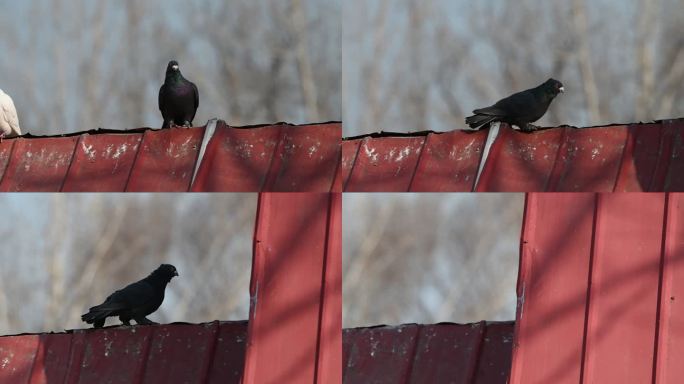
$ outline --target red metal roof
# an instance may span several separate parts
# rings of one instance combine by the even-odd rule
[[[32,334],[0,337],[0,384],[42,383],[132,383],[136,382],[155,383],[240,383],[244,364],[247,333],[247,322],[214,322],[201,324],[188,324],[178,323],[152,326],[110,327],[99,330],[76,330],[64,333]]]
[[[511,383],[676,383],[684,376],[684,365],[680,364],[684,356],[684,308],[680,303],[684,296],[684,194],[538,194],[527,195],[522,240],[518,287],[518,306]]]
[[[513,322],[498,322],[490,323],[482,322],[471,324],[457,324],[443,323],[431,325],[408,324],[399,326],[385,326],[344,330],[343,359],[344,366],[343,383],[413,383],[417,384],[430,383],[506,383],[510,373],[513,333]]]
[[[125,131],[101,130],[54,137],[22,137],[4,140],[0,145],[0,191],[189,191],[240,191],[244,192],[279,191],[325,192],[333,190],[340,156],[341,123],[335,123],[295,126],[282,123],[273,125],[239,128],[227,126],[223,121],[211,122],[205,127],[156,130],[144,129]]]
[[[246,384],[270,382],[285,383],[340,383],[342,346],[341,323],[342,294],[341,233],[341,193],[264,193],[259,195],[255,226],[253,259],[250,288],[250,307],[249,322],[162,325],[107,328],[103,330],[79,330],[68,333],[28,335],[0,337],[0,384],[35,383],[132,383],[171,383],[240,382]]]
[[[341,193],[266,193],[259,196],[250,292],[251,300],[244,383],[339,383],[341,375],[342,324],[341,209]]]
[[[489,130],[475,132],[459,131],[441,133],[423,132],[412,134],[375,134],[344,140],[342,146],[342,178],[345,191],[374,191],[378,192],[423,191],[505,191],[512,192],[575,191],[598,192],[623,191],[684,191],[684,125],[684,118],[645,124],[618,125],[577,129],[572,126],[540,130],[532,133],[522,133],[502,124],[482,165],[485,143]],[[475,186],[479,168],[481,176]]]

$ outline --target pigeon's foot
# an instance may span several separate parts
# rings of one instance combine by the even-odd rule
[[[93,323],[93,327],[96,328],[102,328],[104,325],[105,321],[104,319],[102,320],[98,320]]]
[[[188,128],[192,127],[192,125],[189,121],[185,121],[183,125],[183,126]]]
[[[4,136],[5,138],[5,134],[4,132],[0,132],[0,145],[3,141]]]
[[[537,126],[529,123],[522,127],[521,126],[521,131],[524,132],[532,132],[538,130],[540,127]]]
[[[148,325],[159,324],[150,320],[145,317],[141,317],[143,318],[136,318],[135,320],[137,324],[142,325]]]

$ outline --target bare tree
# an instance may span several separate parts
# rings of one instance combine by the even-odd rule
[[[6,4],[0,17],[0,31],[9,43],[0,57],[0,87],[11,94],[17,106],[24,131],[36,134],[68,133],[101,127],[123,129],[145,126],[160,127],[161,119],[157,104],[157,92],[163,81],[166,62],[177,59],[185,76],[197,84],[200,92],[200,105],[194,124],[202,125],[210,118],[219,117],[234,125],[260,124],[281,121],[307,123],[341,119],[341,64],[340,60],[341,8],[339,0],[293,1],[288,3],[274,0],[261,1],[237,0],[228,2],[216,0],[93,2],[82,0],[66,2],[30,1]],[[24,20],[41,20],[41,24],[27,24]]]
[[[520,228],[522,221],[522,194],[477,195],[473,194],[353,194],[344,196],[343,207],[343,322],[346,327],[413,322],[428,323],[443,321],[468,322],[484,320],[509,320],[514,318],[516,301],[515,290],[517,271]]]
[[[197,322],[247,318],[249,302],[248,288],[251,260],[251,241],[256,210],[256,196],[252,194],[212,195],[109,195],[105,194],[77,195],[44,195],[0,196],[3,206],[15,206],[14,210],[4,211],[0,229],[4,242],[0,255],[0,334],[53,331],[84,327],[79,317],[88,307],[99,303],[115,289],[144,277],[161,263],[173,263],[181,275],[168,286],[166,299],[160,310],[150,317],[163,322],[180,321]]]
[[[538,0],[502,1],[430,0],[417,3],[412,0],[400,0],[391,2],[350,0],[344,10],[345,31],[343,46],[345,52],[353,52],[353,60],[345,60],[344,93],[344,134],[348,136],[383,130],[401,131],[466,129],[464,118],[473,109],[488,105],[511,93],[538,85],[551,76],[565,83],[566,93],[552,105],[546,116],[540,120],[540,125],[566,124],[584,126],[681,117],[684,113],[681,85],[684,81],[683,46],[684,24],[679,0],[645,1],[626,3],[613,0],[558,2],[546,2]]]

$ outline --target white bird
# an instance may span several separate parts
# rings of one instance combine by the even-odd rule
[[[21,132],[18,118],[15,106],[11,97],[5,93],[0,88],[0,142],[3,137],[9,137],[21,135]]]

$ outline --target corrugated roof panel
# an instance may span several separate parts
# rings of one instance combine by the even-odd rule
[[[40,334],[40,343],[32,367],[30,383],[51,383],[53,382],[64,383],[69,368],[70,352],[72,341],[71,335],[67,334]]]
[[[126,191],[139,192],[183,192],[189,190],[203,137],[206,127],[192,128],[175,128],[156,131],[149,130],[144,132],[141,146],[127,184]]]
[[[109,327],[97,330],[77,330],[66,333],[50,334],[32,334],[0,337],[0,384],[28,383],[33,384],[67,383],[129,383],[134,382],[157,383],[202,383],[206,382],[239,383],[242,375],[247,327],[247,322],[215,322],[202,324],[174,324],[147,326]]]
[[[335,123],[301,126],[293,126],[282,124],[244,129],[232,128],[219,121],[216,129],[197,174],[192,190],[217,191],[294,191],[325,192],[333,190],[333,181],[340,158],[340,150],[341,124]],[[215,167],[220,167],[223,172],[214,172]]]
[[[235,384],[239,384],[242,376],[244,366],[245,356],[247,324],[243,323],[245,327],[225,327],[221,326],[218,337],[215,343],[213,361],[211,365],[208,383]]]
[[[658,345],[655,378],[661,383],[673,383],[679,381],[684,375],[684,326],[684,307],[680,304],[684,298],[684,250],[684,194],[669,194],[666,214],[667,218],[663,263],[662,283],[660,300],[658,336],[657,341]]]
[[[679,247],[682,243],[683,194],[608,194],[529,194],[526,202],[519,282],[516,345],[513,358],[512,383],[545,382],[564,383],[597,382],[641,383],[654,381],[654,369],[665,378],[669,372],[681,373],[682,350],[670,348],[680,344],[684,335],[671,320],[684,316],[684,310],[675,305],[681,287],[675,284],[682,271],[679,261],[684,260],[684,247]]]
[[[479,358],[479,352],[486,327],[480,323],[467,325],[447,324],[425,325],[421,327],[416,345],[415,357],[411,371],[410,383],[461,383],[465,384],[472,383]],[[463,328],[458,330],[454,328]]]
[[[638,202],[631,196],[622,193],[614,196],[599,196],[595,232],[596,241],[594,247],[588,315],[589,320],[586,338],[586,348],[585,379],[589,382],[650,382],[653,374],[653,357],[656,329],[660,265],[663,234],[665,196],[661,194],[648,194],[638,198]]]
[[[233,128],[218,120],[216,132],[208,141],[195,178],[195,184],[191,186],[206,127],[166,129],[162,130],[142,129],[127,131],[92,131],[65,136],[45,137],[22,137],[3,140],[0,146],[0,191],[108,191],[112,192],[135,191],[201,191],[250,192],[273,191],[325,192],[342,189],[333,185],[339,178],[341,123],[333,123],[298,126],[283,124],[260,127]]]
[[[44,192],[56,192],[60,191],[67,173],[78,137],[55,138],[42,138],[28,139],[20,138],[5,140],[15,142],[0,185],[0,191],[17,192],[21,191]]]
[[[340,228],[341,212],[341,194],[319,193],[271,193],[259,195],[258,210],[254,239],[254,252],[250,293],[251,298],[249,327],[244,378],[246,383],[311,383],[325,362],[339,364],[341,352],[341,340],[323,332],[332,329],[323,322],[332,321],[338,332],[341,321],[341,306],[327,306],[326,301],[331,295],[335,301],[341,301],[341,246],[338,235],[331,236],[331,230]]]
[[[408,191],[416,168],[417,163],[425,142],[425,136],[399,138],[395,137],[387,137],[380,140],[376,140],[369,137],[362,139],[354,161],[344,190],[353,192],[392,191]]]
[[[0,144],[0,182],[2,179],[5,171],[10,157],[13,146],[17,140],[3,140]]]
[[[487,135],[487,131],[470,132],[466,131],[454,131],[446,133],[429,133],[411,184],[409,191],[422,192],[460,191],[466,192],[473,190],[477,176],[478,168],[482,156]]]
[[[320,317],[319,346],[319,360],[317,372],[317,380],[321,383],[341,383],[342,371],[342,301],[342,282],[343,278],[341,257],[342,243],[342,196],[340,192],[331,195],[328,211],[328,223],[326,243],[326,252],[327,256],[324,266],[324,273],[322,285],[322,308]]]
[[[28,383],[31,373],[33,363],[40,341],[40,335],[30,335],[21,337],[0,337],[0,383]]]
[[[663,123],[664,127],[672,134],[664,135],[661,141],[661,146],[670,152],[668,157],[662,156],[662,160],[658,162],[658,169],[664,168],[665,178],[663,186],[659,185],[655,182],[651,191],[658,191],[660,186],[666,191],[684,191],[684,163],[684,119],[677,119],[673,120],[668,120]]]
[[[414,324],[348,329],[344,330],[343,382],[352,384],[373,382],[382,383],[396,383],[400,382],[417,384],[428,383],[506,383],[510,369],[513,332],[513,322],[499,323],[487,323],[465,324],[467,325],[442,323],[434,325],[418,325]]]
[[[544,191],[548,189],[551,176],[565,129],[556,129],[531,133],[518,133],[502,125],[499,129],[499,133],[490,150],[486,164],[483,168],[476,191],[506,191],[513,186],[520,191]]]
[[[282,149],[280,154],[274,158],[271,168],[272,173],[269,178],[265,189],[275,191],[333,191],[332,182],[338,169],[341,153],[341,128],[339,124],[325,124],[321,125],[303,126],[296,129],[284,129],[284,134],[281,141]]]
[[[343,383],[371,383],[375,382],[390,383],[400,383],[410,376],[415,353],[415,347],[418,336],[419,325],[413,324],[407,324],[399,326],[384,326],[368,328],[359,328],[352,330],[345,330],[346,336],[352,338],[348,342],[349,354],[345,362],[343,374]]]
[[[572,191],[585,192],[634,191],[684,191],[684,119],[676,119],[653,123],[584,128],[564,127],[548,129],[527,133],[512,130],[508,125],[502,124],[485,160],[478,183],[476,191],[538,192]],[[419,133],[408,135],[383,133],[348,139],[343,142],[342,174],[345,180],[344,191],[461,191],[473,189],[472,181],[481,165],[485,139],[489,129],[473,133],[455,131],[444,133]],[[413,155],[421,153],[416,167],[412,157],[402,158],[401,167],[396,166],[396,150],[409,147]],[[418,149],[424,137],[428,140]]]
[[[214,356],[214,350],[219,332],[219,322],[212,322],[199,325],[188,324],[174,325],[166,325],[155,327],[150,346],[144,374],[143,383],[157,383],[161,384],[174,382],[183,383],[203,383],[207,381]],[[189,354],[193,355],[192,359],[187,358]],[[184,364],[178,363],[184,360]]]
[[[63,192],[82,191],[103,192],[124,190],[128,181],[138,150],[142,135],[138,134],[125,135],[109,134],[91,135],[87,134],[79,136],[71,163],[62,188]]]
[[[261,191],[266,179],[272,159],[281,138],[281,131],[279,126],[269,126],[250,129],[230,129],[222,122],[218,122],[215,133],[207,146],[206,151],[192,188],[193,191],[217,191],[232,185],[232,191],[238,192]],[[224,172],[216,173],[211,170],[221,164]]]
[[[595,193],[557,193],[547,199],[538,194],[527,195],[523,224],[522,246],[517,290],[519,319],[516,323],[516,350],[513,356],[511,383],[547,382],[575,384],[580,382],[585,313],[594,218]]]
[[[487,324],[482,343],[480,347],[479,359],[474,382],[478,384],[501,383],[508,383],[510,374],[511,362],[513,350],[513,330],[514,326],[512,322],[496,322]]]
[[[137,381],[144,372],[147,361],[152,359],[149,349],[153,327],[123,327],[105,329],[101,332],[83,331],[85,330],[76,331],[76,335],[83,334],[83,354],[79,364],[71,368],[79,370],[78,383],[84,384],[88,383],[105,382],[116,384],[132,383]],[[54,381],[48,378],[48,383]],[[125,371],[120,367],[126,367]],[[116,360],[116,364],[111,363]]]

